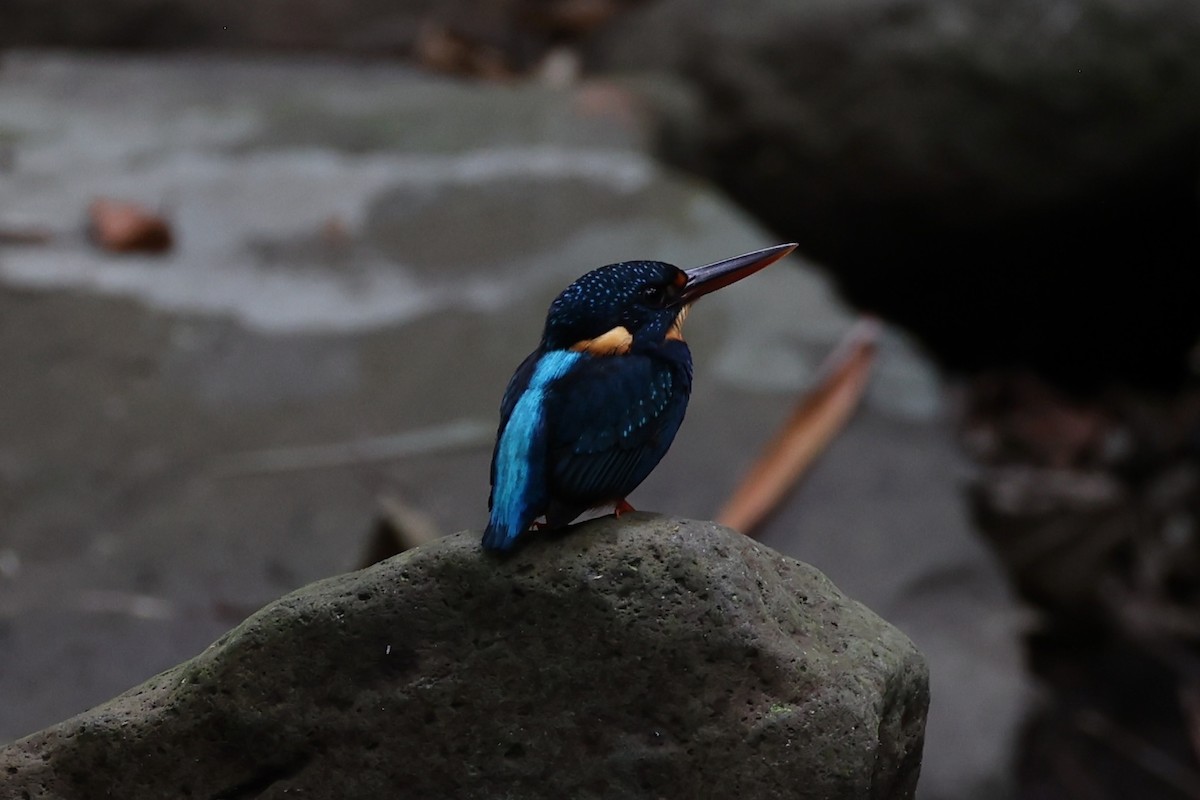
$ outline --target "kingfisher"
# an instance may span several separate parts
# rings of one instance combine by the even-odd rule
[[[659,261],[629,261],[602,266],[578,278],[551,303],[540,343],[513,373],[501,402],[499,427],[491,464],[490,517],[481,543],[486,550],[507,551],[542,517],[546,529],[561,529],[587,510],[613,505],[617,516],[633,509],[626,499],[664,457],[682,423],[692,387],[692,358],[681,329],[693,303],[704,295],[749,276],[789,254],[798,245],[790,243],[755,251],[689,270]]]

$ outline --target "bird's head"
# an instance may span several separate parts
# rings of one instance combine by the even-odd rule
[[[635,261],[612,264],[593,270],[575,281],[554,300],[549,309],[542,344],[545,349],[569,349],[599,355],[623,354],[636,346],[655,346],[670,338],[682,338],[680,330],[691,304],[704,295],[735,282],[775,262],[795,249],[796,244],[784,244],[687,270],[659,261]]]

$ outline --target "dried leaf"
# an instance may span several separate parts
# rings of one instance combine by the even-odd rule
[[[99,198],[93,201],[89,209],[90,229],[93,240],[102,248],[114,252],[150,252],[159,253],[170,249],[172,242],[171,229],[164,218],[135,203],[107,198]]]
[[[477,77],[489,80],[502,81],[511,79],[515,73],[506,56],[499,48],[481,42],[434,22],[427,22],[419,31],[415,46],[417,59],[421,65],[432,71],[451,75]]]

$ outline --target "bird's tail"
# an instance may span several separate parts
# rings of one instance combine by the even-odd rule
[[[519,532],[512,530],[510,526],[494,517],[489,521],[482,538],[483,549],[495,551],[508,551],[513,547]]]

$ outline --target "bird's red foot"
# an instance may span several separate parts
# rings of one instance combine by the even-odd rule
[[[615,516],[618,520],[623,513],[634,512],[637,510],[623,498],[621,498],[615,503],[614,512]]]

